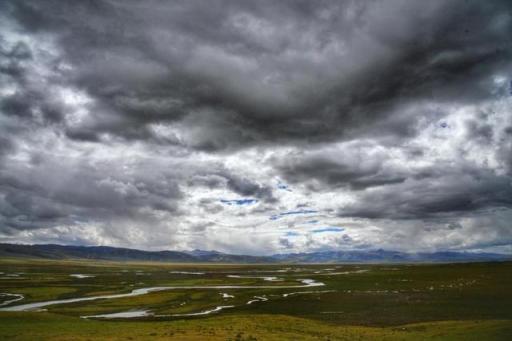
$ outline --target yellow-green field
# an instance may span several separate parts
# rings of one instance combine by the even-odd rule
[[[5,310],[21,305],[46,301],[129,293],[137,289],[155,287],[173,287],[133,296],[48,305],[28,311],[0,311],[0,340],[125,340],[156,339],[187,340],[506,340],[512,340],[512,263],[492,263],[417,265],[284,265],[242,265],[123,263],[86,261],[0,260],[0,305],[10,300],[20,299],[0,307]],[[82,318],[93,315],[131,312],[146,311],[144,316],[128,318]]]

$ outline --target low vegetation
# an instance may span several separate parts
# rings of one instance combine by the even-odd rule
[[[188,340],[343,340],[512,340],[512,263],[423,264],[411,265],[286,265],[280,264],[246,265],[137,263],[3,259],[0,263],[0,305],[0,309],[33,302],[125,293],[142,288],[168,286],[199,286],[203,288],[161,290],[138,296],[96,300],[44,306],[42,311],[0,311],[0,339],[13,340],[116,340],[165,339]],[[88,316],[145,310],[147,315],[131,318],[83,318]],[[326,285],[304,287],[304,278]],[[205,286],[248,286],[252,288],[204,288]],[[23,299],[9,303],[15,295],[23,295]],[[228,307],[207,314],[219,306]]]

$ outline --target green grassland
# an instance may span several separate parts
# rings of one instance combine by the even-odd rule
[[[51,300],[124,293],[140,288],[162,286],[216,286],[220,285],[265,286],[264,288],[220,289],[184,289],[157,291],[138,296],[70,303],[43,307],[45,311],[17,312],[0,311],[0,340],[129,340],[152,339],[195,340],[512,340],[512,263],[423,264],[407,265],[384,264],[380,265],[289,265],[277,264],[267,265],[130,263],[90,261],[61,261],[2,259],[0,263],[0,293],[22,294],[24,299],[6,306]],[[147,310],[156,315],[129,319],[85,319],[80,316],[125,312],[135,310]],[[196,316],[170,316],[174,314],[192,314],[227,305],[234,307],[209,314]],[[312,279],[326,285],[306,288],[283,288],[300,285],[302,279]],[[278,280],[270,281],[259,278],[227,277],[234,276],[276,276]],[[13,297],[0,294],[0,305]],[[95,277],[75,278],[69,274],[87,274]],[[267,301],[258,300],[248,305],[256,297],[264,297]],[[223,292],[235,297],[223,297]]]

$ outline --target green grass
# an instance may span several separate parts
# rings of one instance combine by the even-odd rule
[[[0,334],[2,339],[9,340],[167,340],[293,340],[445,340],[477,341],[488,340],[509,340],[512,336],[512,327],[509,321],[450,321],[431,323],[410,324],[397,327],[385,327],[335,326],[318,321],[281,315],[258,315],[218,316],[199,319],[153,322],[120,322],[92,321],[46,313],[3,313]]]
[[[129,292],[136,288],[160,286],[227,285],[270,285],[276,288],[200,290],[183,289],[155,292],[140,296],[48,306],[46,312],[0,312],[0,339],[29,340],[145,339],[210,340],[421,340],[512,340],[512,263],[425,264],[413,265],[254,265],[182,264],[25,260],[0,260],[0,292],[23,294],[25,299],[14,304],[97,295]],[[192,317],[151,317],[129,320],[85,320],[81,316],[145,309],[157,314],[193,313],[213,308],[220,305],[236,306],[208,316]],[[323,287],[292,289],[278,288],[285,285],[299,285],[298,279],[310,278],[326,283]],[[251,275],[270,275],[282,278],[282,282],[270,282],[254,278],[227,278],[228,274]],[[285,267],[300,268],[301,272],[271,273]],[[207,272],[203,275],[189,275],[173,274],[169,271]],[[268,301],[245,304],[255,296],[266,296]],[[68,276],[73,273],[90,274],[96,277],[79,279]],[[282,297],[286,293],[301,291],[326,291],[330,292],[307,293]],[[366,270],[367,272],[331,275],[325,273]],[[222,299],[221,292],[232,294],[234,298]],[[337,267],[333,272],[323,269]],[[19,277],[6,276],[15,272]]]

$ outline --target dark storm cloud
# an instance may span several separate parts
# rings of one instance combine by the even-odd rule
[[[338,212],[339,216],[347,217],[397,219],[428,219],[449,218],[477,214],[481,211],[512,208],[512,186],[510,177],[500,176],[491,171],[465,168],[461,169],[446,169],[442,171],[438,170],[434,171],[427,176],[428,172],[423,173],[421,181],[411,179],[403,183],[370,191],[363,192],[355,203],[344,206]]]
[[[57,225],[72,225],[85,222],[102,222],[130,218],[143,224],[153,221],[160,211],[169,214],[174,218],[183,216],[189,211],[181,203],[187,194],[182,191],[184,186],[226,189],[240,196],[250,195],[269,203],[277,202],[272,193],[272,189],[227,170],[218,164],[205,162],[201,163],[176,160],[155,161],[150,159],[122,160],[111,158],[99,162],[83,158],[78,161],[73,158],[60,159],[56,156],[36,150],[30,156],[30,162],[18,162],[14,160],[0,168],[0,232],[51,227]],[[211,200],[205,199],[198,204],[208,213],[219,213],[223,208]],[[205,168],[211,171],[206,175]]]
[[[273,190],[270,186],[258,183],[246,177],[238,175],[226,169],[220,165],[211,164],[205,169],[197,168],[195,173],[188,181],[189,185],[196,186],[204,186],[211,189],[226,188],[242,197],[255,197],[268,203],[274,203],[277,201],[273,194]]]
[[[152,134],[147,125],[156,122],[180,122],[201,132],[178,141],[190,147],[212,150],[270,141],[324,141],[366,134],[389,136],[406,136],[414,133],[415,113],[404,109],[410,102],[432,100],[458,102],[475,101],[489,97],[489,85],[493,74],[510,72],[512,23],[510,2],[446,1],[383,1],[311,2],[307,1],[257,2],[219,1],[207,7],[202,1],[144,3],[124,1],[60,2],[44,1],[12,1],[3,6],[24,30],[37,34],[48,33],[55,36],[64,53],[62,57],[73,66],[67,79],[95,99],[95,119],[78,126],[68,128],[68,137],[95,141],[100,133],[110,133],[127,138],[148,139]]]
[[[12,147],[12,142],[9,138],[4,136],[0,136],[0,160],[1,160],[3,155],[7,153]]]
[[[254,219],[239,226],[265,228],[270,212],[294,212],[299,202],[324,212],[338,212],[336,219],[355,218],[398,221],[396,235],[408,235],[405,225],[412,221],[424,220],[434,227],[440,220],[452,233],[463,233],[472,224],[459,222],[459,218],[512,209],[512,121],[506,117],[512,71],[512,3],[508,1],[416,1],[402,0],[380,1],[88,1],[0,1],[0,234],[93,223],[108,227],[102,233],[128,241],[121,219],[132,221],[144,231],[155,231],[158,224],[168,224],[159,232],[207,233],[213,227],[238,224],[225,219]],[[235,213],[218,200],[254,200],[254,206]],[[336,244],[370,245],[346,231]],[[495,234],[504,236],[507,214],[496,214],[500,228]],[[273,241],[287,249],[299,245],[284,238]],[[311,235],[304,247],[317,245]]]
[[[49,227],[60,224],[71,225],[82,222],[130,217],[135,218],[146,215],[143,210],[163,211],[178,215],[177,200],[183,196],[176,179],[160,170],[144,169],[144,165],[138,165],[136,172],[123,170],[112,164],[93,165],[81,162],[68,164],[57,161],[54,156],[40,155],[37,162],[25,165],[12,163],[8,166],[0,169],[0,218],[2,222],[2,228],[27,229]]]
[[[59,102],[54,100],[52,94],[47,93],[47,89],[44,82],[41,79],[37,80],[30,74],[34,71],[30,68],[34,62],[32,50],[26,43],[21,41],[16,43],[13,47],[8,47],[4,36],[0,32],[0,73],[2,82],[9,83],[17,86],[16,91],[11,94],[2,96],[0,100],[0,110],[6,115],[16,117],[22,119],[26,125],[33,125],[37,116],[41,117],[43,124],[49,124],[62,121],[64,113],[64,109]],[[49,77],[48,81],[55,82],[62,82],[63,80],[55,76]]]
[[[228,188],[242,196],[254,196],[261,199],[266,201],[268,203],[275,203],[277,200],[274,198],[272,190],[269,186],[265,186],[255,183],[243,178],[235,176],[232,176],[228,179],[227,184]]]
[[[504,137],[501,139],[500,143],[497,148],[497,153],[500,159],[503,160],[506,166],[507,174],[512,177],[512,127],[510,126],[503,129],[504,133]]]
[[[342,148],[328,148],[312,151],[292,153],[281,159],[274,160],[276,167],[287,181],[294,183],[307,183],[316,180],[318,184],[312,186],[316,189],[334,189],[338,187],[346,187],[353,190],[362,190],[371,187],[400,183],[406,180],[407,175],[404,171],[393,165],[386,165],[386,160],[388,156],[381,152],[375,152],[369,153],[367,149],[372,147],[363,143],[354,143]]]

